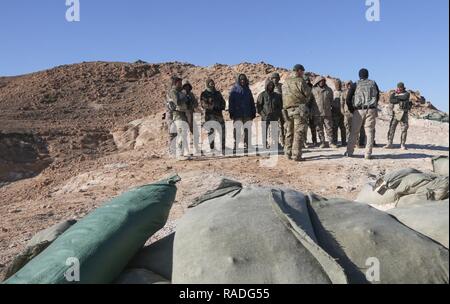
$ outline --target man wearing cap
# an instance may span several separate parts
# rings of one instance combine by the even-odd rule
[[[206,84],[206,89],[202,93],[200,98],[202,106],[205,112],[205,122],[214,121],[219,123],[221,127],[221,130],[217,130],[221,132],[221,150],[223,154],[225,154],[226,142],[226,134],[225,121],[223,116],[223,112],[226,107],[226,103],[220,91],[216,89],[215,83],[213,79],[207,79]],[[216,130],[213,128],[207,130],[208,134],[209,142],[211,150],[213,150],[216,148],[215,141]]]
[[[404,83],[400,82],[397,86],[397,90],[391,94],[390,99],[390,103],[393,107],[393,111],[391,119],[390,126],[388,134],[388,144],[384,147],[387,149],[393,149],[393,142],[397,126],[400,122],[401,130],[401,149],[407,150],[406,144],[408,128],[409,128],[409,112],[412,107],[412,103],[410,100],[410,93],[406,89]]]
[[[305,131],[308,124],[308,103],[311,97],[311,88],[309,87],[304,79],[305,68],[302,65],[298,64],[293,67],[293,72],[286,81],[283,88],[283,105],[286,115],[285,129],[286,133],[285,144],[285,154],[288,159],[293,159],[296,161],[302,161],[302,151],[306,137]]]
[[[348,108],[353,115],[352,120],[352,127],[350,136],[345,155],[349,157],[353,156],[359,133],[363,124],[366,132],[367,139],[365,157],[367,159],[371,159],[374,145],[374,132],[376,125],[376,121],[378,113],[378,104],[380,96],[380,92],[378,86],[375,81],[369,79],[369,71],[363,68],[359,72],[359,77],[360,79],[357,84],[351,87],[348,93],[346,101]]]
[[[274,92],[280,95],[282,100],[282,96],[283,88],[282,90],[283,84],[280,82],[281,78],[279,74],[280,73],[273,73],[270,78],[270,80],[274,83],[275,87]],[[279,131],[280,129],[279,136],[279,141],[283,148],[284,148],[285,134],[284,126],[285,122],[285,115],[284,111],[282,111],[282,115],[280,116],[279,125]]]

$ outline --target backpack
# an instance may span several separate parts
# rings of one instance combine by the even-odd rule
[[[377,100],[378,90],[374,81],[366,79],[367,80],[362,80],[358,81],[354,97],[354,106],[358,108],[365,107],[363,108],[376,107],[377,105]]]

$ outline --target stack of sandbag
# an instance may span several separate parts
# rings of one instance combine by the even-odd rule
[[[9,284],[62,284],[66,283],[99,284],[110,283],[117,279],[129,262],[151,236],[165,225],[176,194],[176,184],[179,180],[179,176],[175,177],[150,185],[143,186],[132,190],[114,199],[97,209],[69,228],[38,255],[5,282]],[[140,271],[140,280],[148,280],[153,275],[149,272]],[[129,282],[133,279],[129,276],[121,278]],[[154,276],[153,281],[163,280]],[[78,267],[78,272],[72,267]],[[69,270],[71,275],[66,275]]]
[[[178,224],[173,247],[173,283],[195,284],[200,283],[286,283],[290,284],[299,283],[318,284],[338,283],[449,283],[448,249],[402,224],[392,216],[368,205],[342,200],[329,200],[313,195],[307,195],[291,190],[275,188],[239,187],[231,190],[219,189],[217,195],[210,191],[206,199],[202,197]]]
[[[439,201],[449,199],[449,179],[448,175],[441,175],[434,173],[425,173],[415,169],[407,168],[387,174],[375,183],[366,185],[358,195],[357,201],[375,205],[395,204],[397,206],[403,206],[425,201]]]

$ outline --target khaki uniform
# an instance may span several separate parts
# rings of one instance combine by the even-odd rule
[[[282,112],[282,114],[279,121],[279,128],[280,132],[279,137],[280,137],[279,141],[283,146],[284,148],[285,142],[285,131],[284,127],[285,123],[285,116]],[[279,84],[275,84],[275,87],[274,92],[280,95],[281,97],[283,94],[283,84],[281,83],[277,83]]]
[[[347,148],[347,155],[352,156],[360,134],[362,125],[364,127],[367,139],[366,146],[366,157],[370,158],[372,155],[374,144],[376,121],[378,114],[377,105],[378,107],[379,91],[377,84],[373,81],[368,79],[359,80],[354,89],[349,92],[347,99],[351,98],[353,111],[351,134],[349,140]]]
[[[341,112],[343,115],[344,120],[344,124],[346,131],[346,141],[348,144],[350,134],[351,132],[351,124],[353,115],[352,114],[349,110],[346,104],[346,101],[348,93],[348,89],[347,89],[343,91],[341,97]]]
[[[333,142],[333,126],[331,106],[334,96],[333,91],[328,86],[320,87],[317,84],[320,80],[316,80],[316,86],[313,87],[312,92],[313,97],[312,104],[312,110],[313,122],[318,135],[321,142],[321,144],[326,144],[327,141],[325,137],[325,133],[329,142]]]
[[[302,155],[302,151],[306,137],[305,131],[308,125],[308,112],[309,112],[307,104],[310,99],[311,94],[311,90],[304,79],[299,77],[294,72],[285,82],[283,90],[283,106],[286,118],[285,125],[285,153],[288,158],[293,158],[298,161],[301,160]]]
[[[345,146],[347,142],[347,133],[345,123],[344,113],[342,111],[342,107],[343,91],[334,91],[334,97],[332,105],[333,130],[332,135],[332,144],[337,145],[339,132],[340,130],[341,136],[341,141],[343,146]]]
[[[169,104],[171,108],[176,109],[172,113],[173,122],[171,128],[170,127],[171,132],[176,131],[177,136],[176,139],[176,152],[177,156],[182,156],[189,152],[189,145],[188,138],[189,126],[187,117],[188,105],[189,101],[187,96],[182,90],[178,90],[176,87],[172,87],[169,91],[167,95],[168,104]],[[172,152],[172,147],[170,149]]]
[[[407,134],[409,127],[409,111],[411,108],[412,104],[410,100],[410,93],[406,91],[401,93],[393,93],[390,98],[390,101],[393,106],[393,112],[390,124],[388,135],[388,145],[392,145],[397,127],[399,123],[401,127],[401,144],[402,146],[406,145]]]

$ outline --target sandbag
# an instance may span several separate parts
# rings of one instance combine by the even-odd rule
[[[448,249],[404,225],[387,213],[380,211],[368,205],[339,199],[325,200],[312,199],[310,205],[310,214],[319,245],[338,261],[345,270],[350,283],[360,284],[365,283],[399,284],[416,283],[449,283],[449,260]],[[369,282],[366,275],[367,270],[373,259],[370,258],[377,258],[380,264],[380,282]]]
[[[27,244],[24,250],[20,254],[16,256],[6,270],[4,276],[1,280],[6,280],[15,274],[29,262],[37,256],[43,251],[55,240],[69,228],[76,223],[76,220],[69,220],[57,224],[51,227],[37,233]]]
[[[72,269],[74,258],[78,260],[79,264],[80,281],[72,283],[93,284],[104,284],[111,283],[122,271],[130,260],[153,234],[164,226],[176,194],[175,182],[179,181],[179,176],[153,184],[139,187],[117,197],[94,211],[70,228],[46,249],[6,282],[10,284],[59,284],[70,283],[66,280],[65,272]],[[69,265],[65,265],[67,261],[73,261]]]
[[[160,284],[171,284],[168,280],[159,275],[152,272],[146,269],[131,269],[124,272],[117,280],[114,284],[127,285],[139,285]]]
[[[441,156],[433,158],[432,162],[433,164],[433,171],[437,174],[445,176],[449,176],[449,160],[448,156]]]
[[[401,222],[411,228],[423,234],[448,248],[449,244],[449,200],[444,201],[436,201],[432,202],[428,201],[412,204],[408,206],[396,208],[388,211],[393,215]]]
[[[395,203],[396,199],[396,195],[395,191],[391,189],[387,189],[384,193],[385,194],[379,194],[374,187],[375,187],[375,185],[371,183],[365,185],[361,191],[356,199],[356,201],[369,204],[380,205],[386,205]]]
[[[347,282],[343,269],[324,251],[317,245],[307,209],[305,196],[295,191],[268,188],[250,187],[208,200],[188,211],[178,224],[174,244],[174,254],[172,283],[177,284],[275,284],[280,283],[293,284],[297,283],[322,284]]]
[[[54,241],[67,230],[77,222],[76,220],[68,220],[57,224],[51,227],[37,233],[27,244],[28,247],[34,246],[41,243],[45,242],[49,242],[51,243]]]
[[[449,180],[448,176],[442,176],[432,173],[424,173],[414,169],[404,169],[387,174],[376,182],[375,189],[376,192],[383,196],[391,191],[395,192],[395,203],[398,203],[404,196],[415,195],[422,197],[426,200],[437,201],[449,198]]]
[[[133,269],[145,269],[150,271],[163,277],[169,282],[172,278],[173,250],[173,245],[175,234],[173,233],[168,236],[146,247],[139,251],[136,255],[130,262],[126,268]]]

